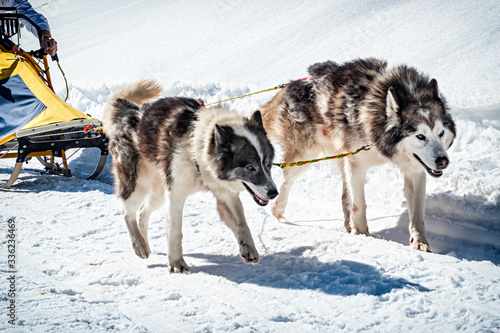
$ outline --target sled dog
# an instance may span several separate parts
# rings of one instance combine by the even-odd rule
[[[124,86],[112,95],[106,105],[103,118],[104,128],[110,140],[110,150],[113,157],[112,168],[115,179],[115,191],[123,207],[122,213],[136,254],[142,258],[148,258],[150,252],[147,231],[150,214],[165,202],[167,206],[166,218],[168,245],[168,259],[170,272],[180,272],[189,269],[183,257],[182,248],[182,213],[186,198],[195,192],[202,190],[210,191],[215,196],[220,217],[235,234],[241,255],[246,263],[258,263],[259,256],[246,221],[239,193],[245,190],[250,194],[258,205],[264,206],[279,194],[270,174],[274,151],[264,129],[260,112],[255,112],[249,119],[232,110],[221,106],[204,109],[196,99],[178,97],[158,98],[162,89],[154,80],[144,80]]]
[[[455,124],[450,115],[445,100],[439,92],[437,81],[422,74],[415,69],[404,65],[389,69],[385,61],[370,58],[357,60],[340,65],[330,61],[314,64],[308,68],[312,79],[291,82],[269,102],[260,108],[268,137],[282,146],[285,162],[311,159],[321,155],[333,155],[354,150],[373,143],[374,147],[367,151],[337,161],[343,178],[342,204],[347,232],[369,235],[366,217],[364,187],[367,170],[371,167],[389,161],[398,166],[404,177],[404,193],[407,201],[410,220],[410,243],[412,248],[430,252],[424,226],[426,173],[433,177],[440,177],[450,161],[446,151],[452,144],[456,134]],[[280,194],[271,205],[272,214],[279,220],[285,220],[284,214],[290,190],[295,180],[307,169],[306,165],[285,168],[279,190]]]

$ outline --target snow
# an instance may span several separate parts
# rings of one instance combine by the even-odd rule
[[[34,7],[47,16],[59,45],[59,58],[70,84],[69,104],[100,119],[107,97],[122,84],[141,78],[155,78],[165,86],[165,96],[181,95],[205,99],[207,103],[278,85],[307,75],[306,68],[313,63],[330,59],[339,62],[370,56],[386,59],[390,65],[410,64],[437,79],[457,124],[458,137],[449,151],[451,163],[441,179],[427,179],[426,228],[433,253],[421,253],[408,247],[408,213],[403,194],[403,181],[397,168],[387,164],[368,173],[366,192],[371,237],[349,235],[344,231],[339,174],[326,161],[317,164],[294,184],[286,214],[291,222],[279,223],[270,214],[269,207],[258,207],[246,193],[241,195],[247,219],[262,260],[258,265],[243,264],[232,232],[218,219],[212,195],[203,192],[190,197],[184,210],[184,255],[192,270],[181,274],[168,274],[163,210],[153,213],[149,233],[152,256],[145,261],[134,255],[113,189],[109,165],[96,181],[86,181],[100,152],[90,149],[77,152],[71,159],[72,178],[39,174],[38,163],[30,162],[10,191],[0,192],[0,221],[4,235],[0,236],[1,306],[0,328],[16,332],[124,331],[129,332],[313,332],[365,331],[500,332],[500,94],[500,7],[495,0],[477,2],[445,0],[351,1],[219,1],[32,0]],[[8,324],[7,220],[16,220],[16,326]],[[273,97],[273,91],[230,103],[245,115]],[[13,168],[13,160],[0,160],[0,180],[6,180]],[[52,72],[59,96],[65,97],[64,83],[54,64]],[[278,184],[282,171],[276,168],[272,174]]]

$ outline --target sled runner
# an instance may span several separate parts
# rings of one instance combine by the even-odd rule
[[[27,53],[17,46],[11,39],[15,35],[19,36],[20,19],[25,20],[37,28],[40,44],[42,35],[41,29],[37,26],[24,14],[10,13],[0,13],[0,159],[11,158],[16,159],[15,166],[11,176],[3,185],[0,181],[0,188],[10,187],[16,180],[20,173],[23,163],[34,157],[40,161],[48,172],[70,176],[71,172],[67,165],[66,150],[76,148],[100,148],[101,154],[95,170],[87,179],[94,179],[99,175],[105,164],[108,153],[108,139],[102,131],[102,125],[101,121],[79,111],[63,101],[54,93],[53,89],[46,55],[42,49]],[[55,162],[56,158],[62,158],[62,166]],[[3,10],[16,11],[10,8],[0,8]],[[57,60],[57,55],[52,59]]]

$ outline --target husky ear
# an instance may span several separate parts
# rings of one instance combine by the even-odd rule
[[[216,146],[225,145],[229,144],[231,141],[231,131],[228,127],[220,126],[216,124],[215,126],[214,133],[214,141]]]
[[[433,90],[433,92],[434,96],[439,98],[439,92],[437,80],[433,78],[432,80],[431,78],[430,84]]]
[[[388,118],[391,118],[398,115],[399,109],[399,107],[395,90],[393,87],[390,87],[387,92],[386,103],[386,113]]]
[[[253,113],[248,122],[248,123],[253,124],[257,126],[262,128],[264,127],[263,125],[262,118],[260,110],[258,110]]]

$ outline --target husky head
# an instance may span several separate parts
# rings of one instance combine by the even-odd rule
[[[213,143],[215,159],[217,165],[218,175],[219,179],[235,182],[240,182],[243,186],[251,195],[258,205],[265,206],[279,194],[275,184],[271,177],[271,169],[274,157],[274,150],[265,132],[263,125],[260,111],[256,111],[245,123],[244,126],[240,126],[236,127],[232,126],[216,125],[213,134]]]
[[[452,144],[456,134],[455,125],[449,113],[444,99],[439,93],[437,82],[435,79],[430,80],[419,75],[419,80],[402,80],[402,84],[392,86],[387,89],[386,102],[386,133],[398,141],[393,158],[403,160],[411,163],[396,163],[413,169],[424,168],[428,174],[434,177],[440,177],[449,164],[449,159],[446,151]]]

